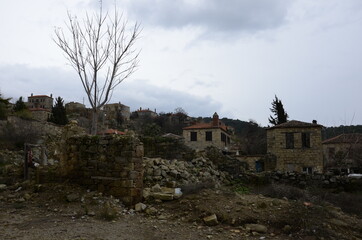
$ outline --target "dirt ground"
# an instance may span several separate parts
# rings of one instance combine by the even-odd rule
[[[0,191],[0,239],[37,239],[81,240],[90,239],[104,240],[169,239],[175,240],[194,239],[362,239],[362,220],[354,216],[348,215],[332,205],[318,206],[310,203],[281,199],[268,198],[261,195],[245,194],[238,194],[225,187],[216,189],[202,189],[184,195],[180,199],[166,202],[154,201],[145,203],[147,207],[144,211],[137,212],[122,205],[117,199],[84,189],[78,186],[67,183],[38,185],[30,182],[23,182],[11,186],[7,186]],[[202,218],[213,214],[217,215],[218,223],[213,226],[207,226]],[[263,230],[249,228],[246,224],[254,224]]]

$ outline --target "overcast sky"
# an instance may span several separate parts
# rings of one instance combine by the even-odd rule
[[[106,0],[103,5],[111,10],[115,3],[131,23],[136,21],[140,23],[143,29],[136,47],[141,50],[139,69],[132,76],[121,84],[114,93],[111,102],[120,102],[131,107],[133,111],[140,107],[154,109],[158,112],[169,112],[180,106],[191,116],[211,116],[216,111],[220,116],[248,121],[252,119],[264,126],[268,125],[271,103],[275,94],[281,99],[290,118],[308,122],[314,119],[326,126],[353,125],[362,124],[362,0],[356,0],[143,0]],[[66,102],[75,101],[87,103],[85,94],[77,75],[53,41],[54,27],[64,27],[68,9],[73,14],[81,16],[84,12],[98,10],[98,0],[14,0],[0,2],[0,91],[3,96],[16,99],[34,94],[44,94],[63,97]]]

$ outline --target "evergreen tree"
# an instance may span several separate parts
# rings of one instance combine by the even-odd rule
[[[0,120],[3,120],[7,118],[8,112],[8,106],[9,108],[11,98],[3,98],[0,92]]]
[[[20,112],[20,111],[28,109],[22,97],[20,97],[19,100],[17,100],[13,109],[16,112]]]
[[[63,99],[61,97],[57,97],[59,98],[56,98],[56,102],[54,106],[52,108],[52,113],[51,117],[47,120],[50,122],[61,125],[65,125],[69,122],[68,121],[65,108]]]
[[[275,117],[272,116],[272,114],[269,118],[269,122],[274,125],[276,125],[287,122],[288,117],[289,117],[287,113],[285,111],[282,103],[280,99],[275,95],[275,98],[272,103],[272,108],[270,108]]]

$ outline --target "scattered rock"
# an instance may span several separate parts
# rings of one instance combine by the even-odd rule
[[[6,190],[7,189],[7,185],[5,184],[0,184],[0,191]]]
[[[218,222],[216,214],[213,214],[209,216],[203,218],[204,223],[208,226],[214,226],[218,224]]]
[[[162,190],[159,184],[155,184],[151,189],[151,191],[155,193],[156,192],[161,192]]]
[[[91,217],[92,217],[96,215],[94,211],[90,211],[86,214]]]
[[[282,230],[284,231],[282,232],[289,233],[290,233],[292,229],[290,225],[285,225]]]
[[[152,216],[157,215],[158,211],[155,207],[149,207],[151,208],[146,208],[145,212],[146,212],[147,215],[151,215]]]
[[[246,223],[245,228],[248,230],[252,232],[265,233],[267,232],[267,227],[263,225],[259,224],[247,224]]]
[[[71,193],[73,194],[68,194],[66,197],[66,198],[68,202],[75,202],[79,200],[80,199],[80,195],[77,193]]]
[[[173,200],[174,198],[173,194],[167,193],[156,192],[151,194],[155,199],[163,200],[166,201]]]
[[[23,197],[24,197],[25,200],[27,200],[31,199],[31,195],[29,193],[25,193]]]
[[[135,204],[135,211],[138,212],[144,211],[147,207],[147,205],[143,203],[139,203]]]

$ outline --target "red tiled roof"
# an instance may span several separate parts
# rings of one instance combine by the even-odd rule
[[[183,128],[183,130],[201,129],[210,129],[219,128],[225,131],[227,131],[227,126],[224,125],[214,126],[212,122],[208,123],[199,123]]]
[[[269,128],[267,129],[284,128],[306,128],[319,127],[323,127],[322,125],[311,123],[304,122],[293,120],[286,122]]]
[[[109,135],[113,134],[118,135],[124,135],[125,133],[126,132],[122,132],[114,129],[109,129],[102,131],[98,132],[99,135],[106,134],[104,135]]]
[[[352,133],[348,134],[342,134],[338,136],[328,139],[322,142],[322,144],[326,144],[343,143],[348,143],[353,144],[358,143],[362,143],[362,134],[360,133]]]

